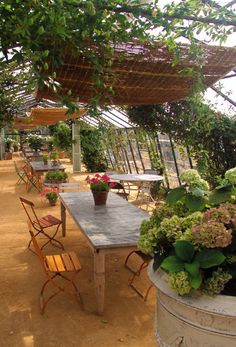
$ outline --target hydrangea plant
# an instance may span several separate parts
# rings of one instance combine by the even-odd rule
[[[180,175],[182,186],[169,192],[165,202],[155,209],[150,219],[142,222],[138,247],[142,252],[152,254],[154,258],[153,267],[156,271],[159,267],[167,273],[169,286],[180,295],[185,295],[194,290],[200,290],[209,295],[219,294],[223,291],[232,293],[230,288],[235,286],[236,282],[236,209],[235,198],[236,168],[226,172],[225,176],[222,180],[223,184],[210,192],[208,183],[202,179],[196,170],[187,170]]]

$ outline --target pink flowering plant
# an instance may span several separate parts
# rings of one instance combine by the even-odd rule
[[[236,209],[234,187],[235,182],[224,184],[222,192],[222,186],[209,192],[209,187],[195,170],[189,170],[181,175],[185,185],[170,193],[170,199],[167,195],[166,201],[155,209],[149,220],[142,222],[138,248],[145,253],[151,253],[154,257],[154,271],[160,268],[168,274],[168,280],[170,287],[180,295],[185,295],[196,289],[210,295],[222,293],[236,296]],[[236,170],[232,169],[225,176],[229,182]],[[196,198],[201,197],[201,204]]]
[[[57,187],[46,187],[40,194],[41,196],[46,198],[48,201],[55,202],[58,200],[58,193],[59,191]]]
[[[110,188],[112,188],[113,184],[110,180],[110,178],[109,176],[105,174],[101,175],[98,173],[96,173],[94,177],[87,176],[86,179],[85,179],[88,184],[90,184],[90,189],[93,191],[109,191]]]

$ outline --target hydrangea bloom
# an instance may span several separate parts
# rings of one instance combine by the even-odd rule
[[[151,215],[151,220],[154,220],[156,225],[159,225],[164,218],[168,218],[173,216],[175,214],[173,208],[165,203],[160,205],[154,210],[152,217]]]
[[[212,208],[208,210],[204,213],[203,221],[205,222],[212,221],[216,221],[220,223],[227,224],[229,224],[231,219],[231,217],[230,213],[226,208],[222,207],[218,208]]]
[[[183,230],[191,229],[192,227],[197,225],[201,223],[203,219],[203,215],[202,213],[198,211],[199,212],[195,212],[186,217],[182,219],[181,226]]]
[[[139,250],[146,254],[150,254],[154,253],[154,249],[156,245],[157,241],[157,237],[158,229],[156,228],[150,229],[148,233],[141,234],[137,243],[137,246]]]
[[[171,242],[172,242],[180,238],[182,234],[181,225],[181,221],[182,219],[177,216],[174,216],[170,218],[164,218],[160,225],[159,231],[164,234],[166,235],[167,239]]]
[[[201,246],[209,248],[215,248],[222,247],[222,248],[226,247],[231,243],[232,239],[232,234],[231,236],[232,230],[230,229],[226,229],[223,223],[221,223],[213,221],[209,221],[207,222],[192,228],[193,239],[195,243]]]
[[[174,273],[170,273],[169,276],[169,281],[168,281],[171,288],[177,292],[178,294],[183,295],[188,294],[191,290],[191,286],[189,282],[188,275],[189,274],[185,271],[179,271],[181,272]]]
[[[204,283],[203,291],[207,294],[210,295],[215,295],[221,293],[221,292],[224,288],[225,285],[232,277],[230,273],[226,271],[223,271],[223,269],[219,267],[216,271],[213,272],[212,277],[208,278]]]
[[[230,183],[234,185],[235,183],[236,185],[236,168],[232,168],[232,169],[226,171],[225,173],[225,177]]]
[[[190,188],[198,188],[204,191],[207,191],[209,188],[209,186],[207,182],[201,178],[197,170],[191,169],[185,171],[180,175],[180,179],[182,183],[186,183]]]

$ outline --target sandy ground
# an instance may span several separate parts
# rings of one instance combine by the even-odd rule
[[[92,253],[83,236],[69,216],[67,227],[67,237],[63,239],[60,232],[58,239],[62,241],[66,250],[74,250],[79,257],[83,268],[77,280],[85,306],[85,311],[81,310],[79,306],[64,295],[60,294],[49,303],[43,316],[40,314],[39,303],[39,293],[45,277],[37,257],[27,249],[29,238],[26,222],[26,215],[17,197],[22,196],[34,202],[39,215],[50,214],[60,217],[60,210],[59,203],[54,207],[50,207],[33,188],[28,194],[24,184],[16,185],[17,178],[12,160],[0,161],[0,213],[1,217],[0,230],[0,276],[1,280],[0,291],[0,347],[119,347],[123,346],[132,347],[156,347],[154,332],[154,321],[155,289],[151,291],[146,303],[128,285],[131,274],[124,266],[124,254],[113,254],[106,259],[106,281],[105,312],[103,316],[98,316],[95,311],[96,305],[93,284],[93,260]],[[75,175],[70,173],[71,180],[81,182],[81,190],[88,190],[84,180],[85,174]],[[58,250],[50,245],[45,248],[44,254],[57,254]],[[145,286],[150,285],[145,274],[140,285]],[[67,164],[67,172],[71,172],[71,166]],[[19,160],[18,155],[15,153],[15,159]]]

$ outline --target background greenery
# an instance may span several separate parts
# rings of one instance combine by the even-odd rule
[[[195,161],[200,172],[206,178],[214,185],[216,183],[218,175],[222,176],[224,172],[231,168],[236,166],[236,120],[218,112],[213,111],[210,107],[206,105],[199,99],[171,103],[167,103],[159,105],[139,106],[135,106],[128,108],[128,113],[130,121],[148,131],[156,131],[167,134],[178,144],[188,146],[190,154]]]

